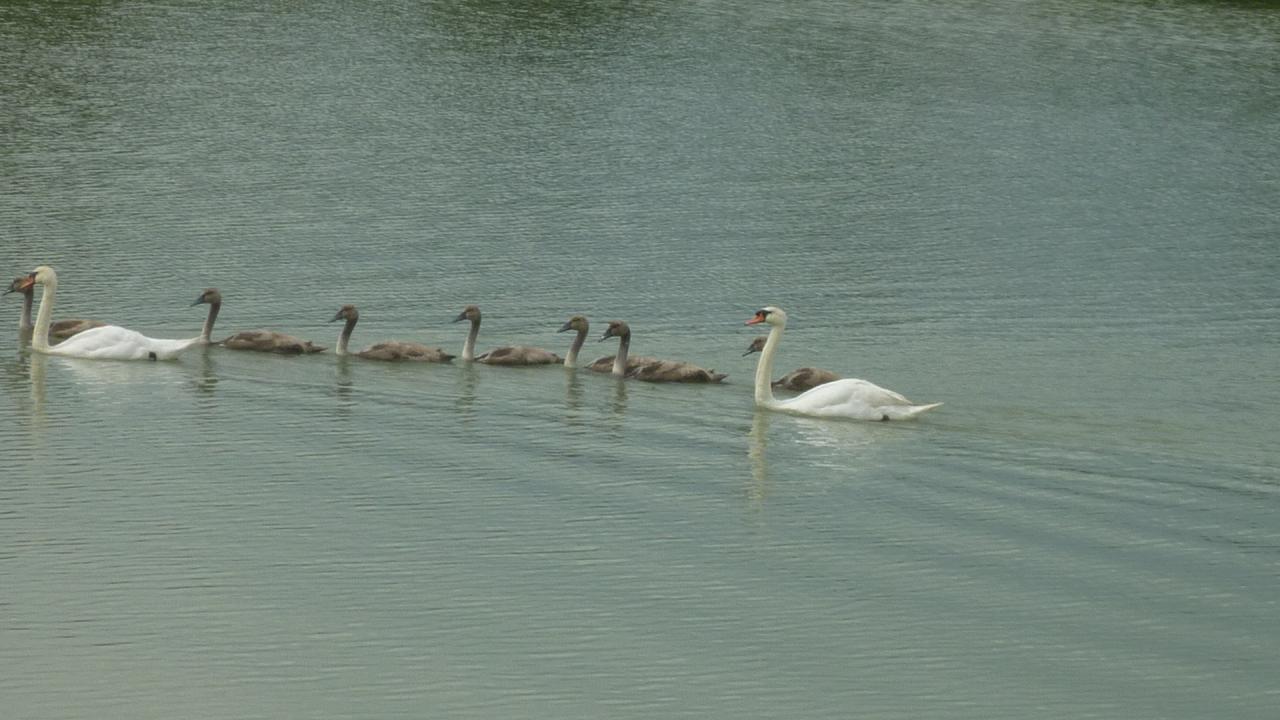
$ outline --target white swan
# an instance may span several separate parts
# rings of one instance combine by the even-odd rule
[[[199,337],[181,340],[151,338],[119,326],[109,325],[92,328],[79,333],[55,346],[49,346],[49,334],[57,284],[57,275],[51,267],[39,266],[29,276],[37,283],[44,286],[32,340],[32,349],[40,353],[92,359],[143,360],[165,360],[175,358],[189,348],[202,344]]]
[[[756,404],[767,409],[809,416],[885,421],[914,418],[939,406],[943,403],[916,405],[900,394],[860,379],[840,379],[820,385],[793,398],[779,401],[773,397],[770,381],[775,354],[785,327],[787,316],[781,309],[771,306],[758,310],[746,325],[765,323],[772,326],[756,369],[754,396]]]

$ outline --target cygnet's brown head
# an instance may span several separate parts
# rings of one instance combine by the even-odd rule
[[[630,334],[629,327],[626,322],[614,320],[608,322],[608,326],[599,341],[603,341],[612,337],[629,338]]]
[[[587,318],[582,315],[574,315],[566,322],[561,326],[557,332],[565,332],[571,330],[582,332],[584,333],[588,331],[589,325]]]
[[[452,322],[460,322],[466,320],[473,322],[478,322],[482,316],[479,307],[476,305],[468,305],[463,310]]]
[[[340,320],[354,320],[358,319],[358,310],[354,305],[348,304],[342,306],[339,310],[329,322],[334,322]]]
[[[743,354],[744,357],[752,353],[762,352],[768,336],[759,336],[752,341],[745,352]]]
[[[8,294],[14,292],[25,293],[23,294],[33,293],[35,284],[34,273],[19,276],[13,280],[3,294]]]
[[[220,293],[216,288],[206,288],[201,294],[192,304],[192,306],[201,304],[220,305],[222,301]]]

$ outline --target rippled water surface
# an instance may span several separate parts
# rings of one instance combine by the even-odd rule
[[[1265,3],[578,2],[175,2],[15,2],[0,6],[0,268],[13,275],[47,263],[60,272],[56,317],[93,316],[161,337],[195,336],[205,312],[189,303],[211,285],[226,298],[215,335],[266,326],[333,346],[339,305],[360,306],[355,346],[398,337],[460,350],[466,327],[450,322],[468,302],[484,307],[480,345],[530,343],[564,353],[569,337],[554,331],[574,312],[594,321],[588,359],[615,349],[594,341],[610,318],[631,323],[634,352],[690,360],[731,374],[723,386],[647,385],[559,367],[405,366],[323,355],[288,358],[210,349],[171,363],[92,362],[30,354],[17,340],[18,298],[0,302],[0,412],[0,697],[10,718],[1086,718],[1273,718],[1280,699],[1280,450],[1280,199],[1280,9]],[[791,314],[777,370],[814,364],[946,405],[917,423],[833,423],[754,411],[746,318],[769,303]]]

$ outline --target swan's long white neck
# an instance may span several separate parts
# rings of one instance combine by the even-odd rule
[[[200,341],[205,344],[211,343],[211,335],[217,315],[220,313],[221,302],[210,303],[209,310],[200,335]]]
[[[565,367],[575,367],[577,364],[578,354],[584,343],[588,332],[588,328],[584,327],[578,331],[577,334],[564,361]]]
[[[41,352],[46,352],[50,349],[49,340],[49,332],[52,320],[52,313],[56,292],[57,283],[55,275],[49,274],[42,282],[43,288],[40,306],[37,315],[32,340],[32,349]]]
[[[465,341],[461,357],[463,361],[470,361],[474,360],[474,352],[480,326],[480,319],[476,318],[471,321],[471,327],[468,335]]]
[[[626,374],[629,350],[629,345],[631,336],[629,331],[620,336],[620,342],[618,351],[615,357],[612,369],[612,375],[616,377],[624,377]]]
[[[785,327],[785,323],[772,326],[761,354],[757,366],[755,376],[754,398],[756,403],[760,405],[771,405],[776,402],[772,392],[771,383],[774,357]]]
[[[348,317],[345,322],[338,339],[335,351],[336,356],[344,356],[348,355],[348,346],[350,337],[359,317]]]

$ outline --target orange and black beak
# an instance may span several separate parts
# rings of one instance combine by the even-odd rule
[[[747,325],[751,325],[763,323],[768,313],[766,310],[758,310],[751,319],[747,320],[744,324]]]

